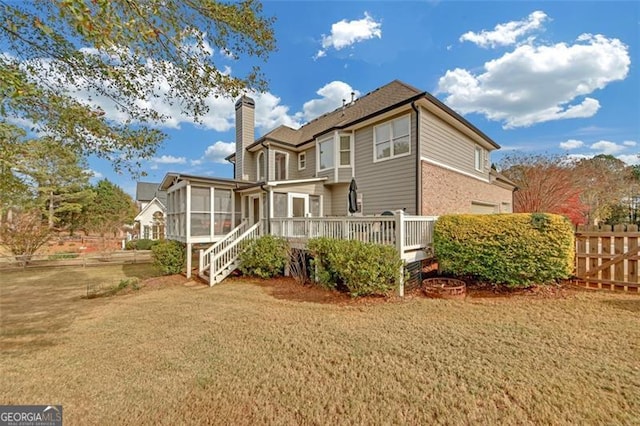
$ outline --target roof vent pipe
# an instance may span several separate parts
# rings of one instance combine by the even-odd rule
[[[351,93],[351,102],[349,103],[353,103],[355,99],[355,93],[353,90]]]

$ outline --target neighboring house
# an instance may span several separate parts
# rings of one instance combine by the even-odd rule
[[[140,210],[134,220],[139,230],[139,238],[156,240],[165,238],[165,231],[167,192],[159,189],[159,183],[138,182],[136,188],[136,202]]]
[[[311,218],[349,217],[348,206],[349,185],[353,178],[357,184],[357,214],[363,224],[373,224],[372,215],[378,225],[395,220],[381,215],[387,212],[402,211],[410,218],[456,213],[495,213],[512,211],[514,184],[490,168],[490,153],[500,146],[481,131],[430,94],[396,80],[306,124],[298,129],[281,126],[256,139],[254,132],[255,101],[245,95],[236,102],[236,152],[227,158],[234,164],[234,179],[218,179],[171,173],[167,174],[159,187],[167,192],[167,237],[184,241],[191,251],[192,244],[222,241],[212,252],[218,252],[226,239],[235,240],[241,229],[229,236],[229,231],[244,220],[247,226],[264,221],[264,231],[286,236],[302,232],[325,235],[329,220]],[[410,237],[398,234],[391,243],[396,244]],[[410,260],[418,260],[426,256],[413,253]]]

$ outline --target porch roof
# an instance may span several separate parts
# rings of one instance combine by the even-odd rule
[[[179,173],[169,172],[165,176],[160,184],[159,189],[166,191],[173,185],[182,181],[188,181],[208,184],[211,185],[218,185],[233,188],[237,188],[248,185],[246,181],[227,178],[199,176]]]

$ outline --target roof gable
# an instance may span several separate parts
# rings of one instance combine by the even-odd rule
[[[166,199],[167,197],[166,192],[159,189],[160,183],[142,182],[137,182],[136,187],[136,201],[141,202],[149,202],[155,198],[156,198],[163,203],[166,203]]]

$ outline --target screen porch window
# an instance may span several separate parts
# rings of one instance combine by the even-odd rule
[[[274,202],[273,211],[274,217],[281,218],[287,217],[288,208],[287,203],[287,193],[279,193],[273,192],[273,204]]]
[[[321,211],[320,196],[313,195],[309,195],[309,212],[310,216],[315,217],[320,217],[321,215]]]
[[[375,160],[378,161],[405,155],[410,153],[410,118],[408,115],[390,121],[386,123],[374,127],[374,142]]]
[[[224,235],[231,231],[232,227],[232,194],[231,190],[223,189],[214,189],[214,235]]]
[[[319,156],[319,170],[324,170],[329,169],[334,167],[334,140],[332,135],[331,137],[320,141],[318,144]]]
[[[192,237],[205,236],[209,236],[211,232],[211,189],[207,187],[201,187],[191,186],[191,225],[190,234]]]

